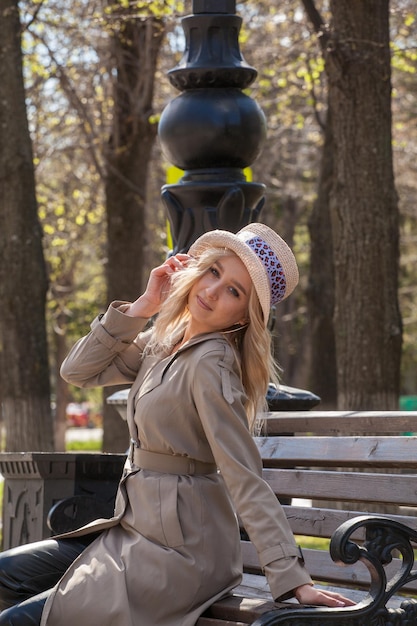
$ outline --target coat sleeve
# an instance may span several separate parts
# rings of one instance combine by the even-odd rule
[[[134,382],[141,363],[143,350],[149,337],[149,332],[141,333],[148,320],[128,316],[123,313],[129,303],[116,301],[111,304],[105,314],[96,318],[91,325],[91,332],[76,342],[61,365],[61,376],[68,382],[80,387],[92,387],[124,384]]]
[[[207,353],[198,362],[194,376],[193,393],[194,401],[215,460],[224,480],[238,514],[243,524],[258,552],[260,563],[267,577],[273,597],[277,600],[288,596],[297,587],[304,584],[312,584],[311,578],[305,568],[289,524],[282,508],[273,491],[262,477],[262,462],[256,445],[249,432],[244,404],[245,396],[237,363],[232,349],[226,345],[222,354],[217,349]]]

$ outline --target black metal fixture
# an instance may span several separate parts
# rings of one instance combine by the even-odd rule
[[[162,188],[162,197],[168,212],[174,244],[173,252],[186,251],[196,238],[205,232],[217,228],[235,232],[247,224],[258,220],[264,201],[265,185],[246,181],[244,170],[253,163],[261,151],[266,135],[266,123],[264,115],[257,103],[242,91],[256,79],[257,71],[245,62],[240,52],[238,39],[242,20],[236,13],[236,0],[193,0],[193,14],[181,19],[186,42],[184,55],[179,64],[168,72],[169,81],[182,93],[168,103],[162,114],[159,125],[159,137],[163,151],[168,161],[185,172],[178,184],[166,185]]]

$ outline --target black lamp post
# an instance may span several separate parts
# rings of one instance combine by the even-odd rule
[[[266,134],[265,116],[257,103],[242,91],[256,79],[257,71],[245,62],[240,52],[238,40],[242,19],[235,14],[236,0],[193,0],[193,14],[181,19],[186,41],[185,53],[179,64],[168,72],[169,80],[181,93],[168,104],[162,114],[159,126],[159,136],[163,152],[169,161],[185,172],[178,184],[162,187],[162,197],[168,212],[174,244],[174,252],[186,251],[194,240],[205,232],[217,228],[235,232],[249,223],[257,220],[263,205],[265,188],[263,184],[247,182],[244,170],[254,162],[261,150]]]

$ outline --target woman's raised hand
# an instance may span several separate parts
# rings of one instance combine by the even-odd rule
[[[186,254],[180,253],[170,257],[161,265],[155,268],[151,271],[145,292],[134,302],[130,306],[125,312],[129,316],[135,317],[150,318],[158,312],[170,289],[171,276],[176,272],[184,269],[191,257]]]

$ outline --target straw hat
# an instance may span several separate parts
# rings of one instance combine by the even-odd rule
[[[279,235],[265,224],[257,223],[251,223],[235,234],[231,232],[222,230],[212,230],[199,237],[191,246],[189,252],[190,256],[200,256],[206,249],[214,247],[230,249],[241,259],[247,269],[259,298],[263,313],[265,324],[267,324],[271,306],[280,302],[290,295],[298,283],[299,275],[297,264],[294,255],[289,247]]]

